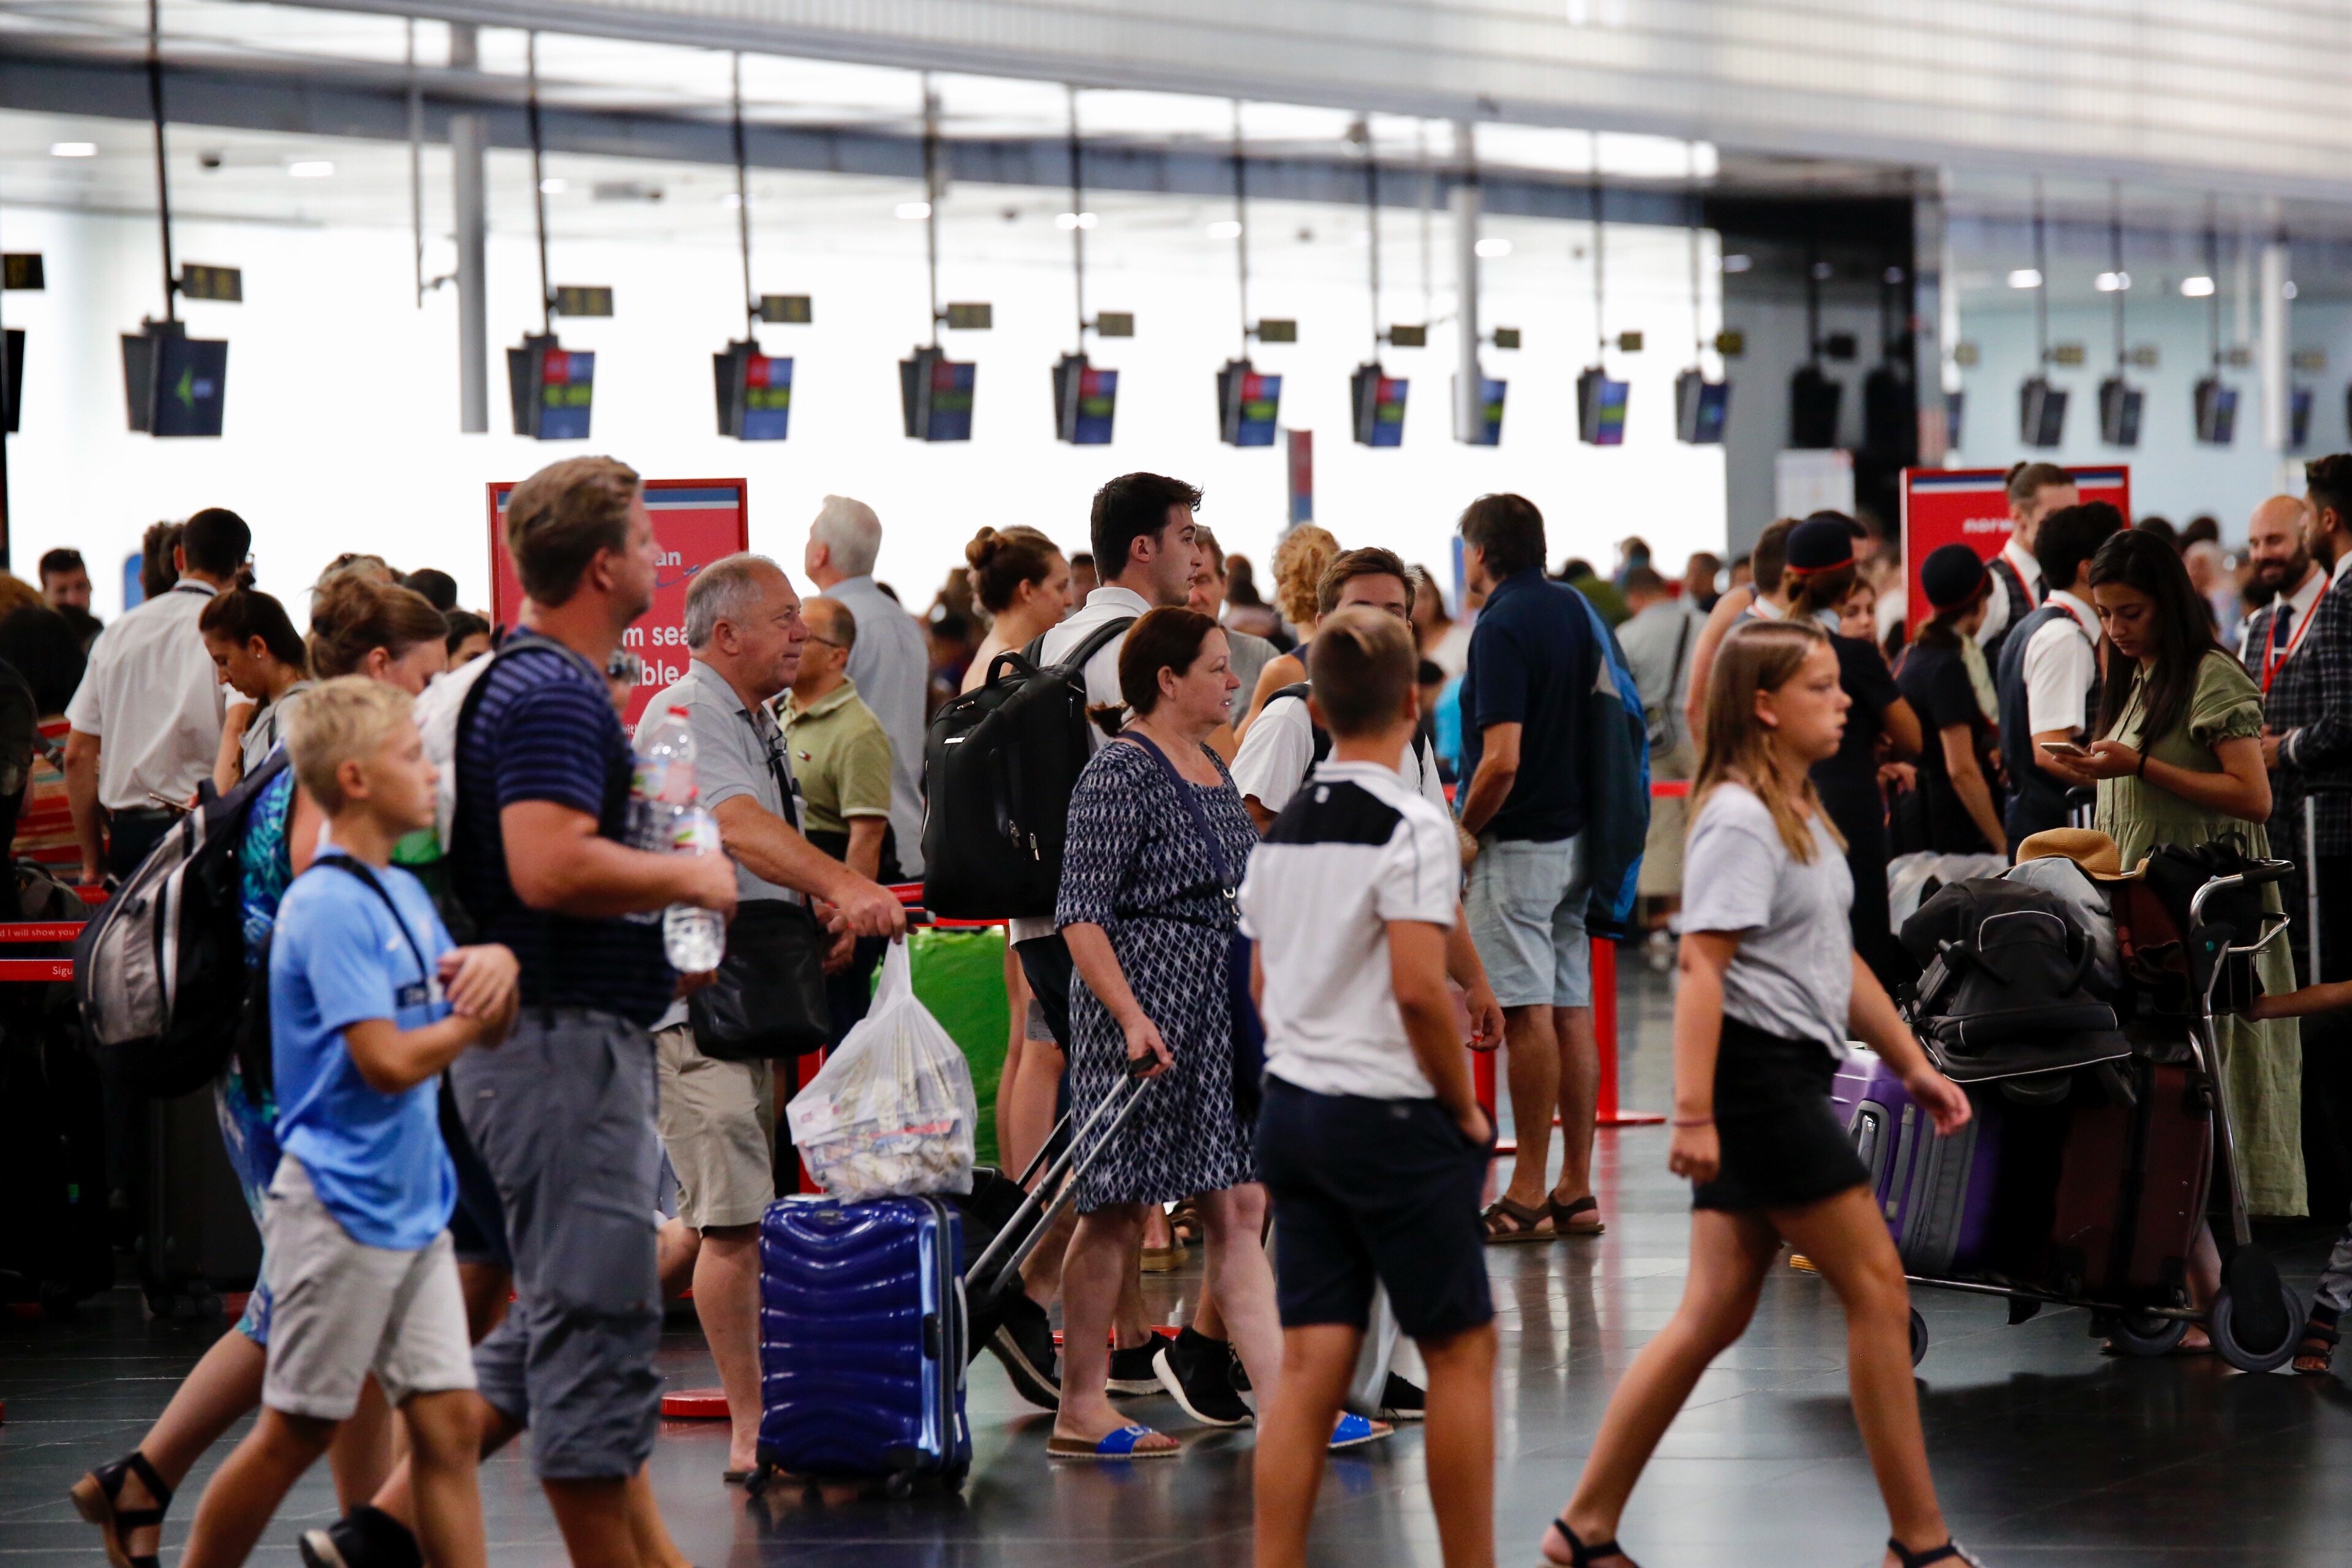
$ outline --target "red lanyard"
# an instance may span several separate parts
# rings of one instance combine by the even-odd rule
[[[2315,616],[2319,600],[2315,597],[2308,610],[2302,613],[2300,623],[2294,629],[2285,648],[2277,648],[2270,626],[2265,626],[2264,654],[2260,685],[2264,695],[2268,693],[2275,672],[2295,652]],[[2285,607],[2292,609],[2292,601],[2285,601]]]

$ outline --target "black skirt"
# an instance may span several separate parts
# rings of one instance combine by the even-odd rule
[[[1868,1182],[1868,1173],[1829,1101],[1837,1063],[1822,1043],[1780,1038],[1727,1016],[1723,1020],[1715,1078],[1715,1119],[1722,1161],[1716,1179],[1693,1184],[1695,1209],[1749,1211],[1801,1207]]]

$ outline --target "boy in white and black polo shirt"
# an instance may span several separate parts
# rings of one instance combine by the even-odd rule
[[[1454,921],[1461,861],[1445,814],[1403,785],[1396,770],[1419,719],[1411,632],[1392,616],[1349,607],[1323,621],[1309,658],[1315,715],[1333,737],[1333,751],[1276,818],[1239,893],[1244,931],[1253,938],[1268,1071],[1255,1152],[1275,1212],[1276,1269],[1285,1339],[1284,1373],[1258,1424],[1255,1562],[1263,1568],[1301,1568],[1325,1444],[1357,1362],[1376,1279],[1428,1364],[1428,1476],[1447,1568],[1484,1568],[1492,1563],[1494,1329],[1478,1205],[1492,1146],[1492,1128],[1476,1103],[1445,980],[1445,938]]]

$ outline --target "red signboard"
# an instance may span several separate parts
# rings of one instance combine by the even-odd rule
[[[660,557],[652,608],[627,630],[625,646],[640,656],[644,670],[624,718],[633,727],[652,696],[684,676],[688,662],[684,631],[686,594],[692,576],[705,565],[749,547],[747,483],[740,479],[646,479],[643,489]],[[524,597],[504,540],[504,513],[514,482],[494,482],[487,487],[493,587],[492,612],[494,621],[509,626],[518,621]]]
[[[1914,633],[1930,613],[1918,574],[1926,555],[1952,542],[1967,543],[1989,562],[2007,542],[2011,531],[2003,469],[1952,469],[1915,468],[1903,471],[1901,499],[1903,551],[1907,578],[1906,614]],[[2127,466],[2074,468],[2070,470],[2084,501],[2105,500],[2115,505],[2128,523],[2132,518]]]

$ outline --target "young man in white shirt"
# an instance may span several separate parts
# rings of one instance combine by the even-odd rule
[[[1255,1560],[1261,1568],[1303,1568],[1324,1446],[1358,1359],[1377,1281],[1429,1367],[1427,1466],[1443,1558],[1448,1568],[1482,1568],[1492,1563],[1495,1327],[1477,1209],[1492,1153],[1493,1128],[1475,1100],[1444,979],[1447,934],[1457,922],[1458,854],[1452,822],[1397,776],[1419,718],[1412,636],[1401,618],[1357,605],[1326,617],[1308,658],[1317,716],[1333,735],[1333,754],[1278,816],[1239,894],[1244,930],[1258,942],[1253,977],[1266,1030],[1267,1076],[1255,1149],[1275,1208],[1277,1289],[1285,1334],[1284,1374],[1261,1417],[1255,1460]]]
[[[2096,649],[2101,631],[2088,587],[2090,563],[2099,546],[2126,523],[2111,503],[2097,501],[2061,509],[2037,522],[2037,563],[2051,588],[2044,604],[2018,623],[1995,668],[2001,751],[2011,790],[2002,826],[2012,847],[2034,833],[2067,825],[2066,791],[2094,782],[2043,748],[2050,743],[2080,742],[2090,726],[2090,706],[2099,680]]]

